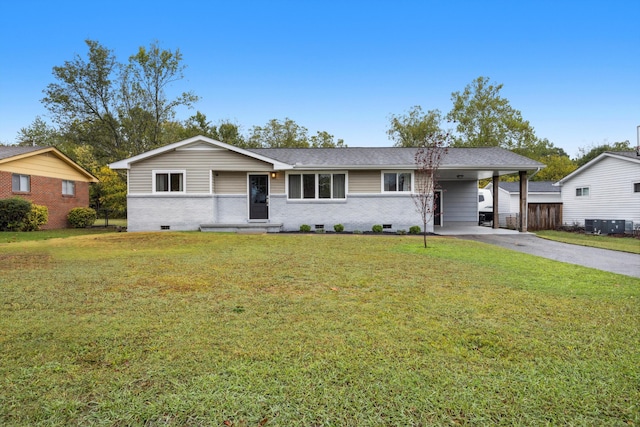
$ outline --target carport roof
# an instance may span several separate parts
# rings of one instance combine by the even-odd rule
[[[291,165],[296,169],[373,169],[415,169],[416,148],[382,147],[371,147],[349,148],[280,148],[248,149],[247,151]],[[439,167],[443,179],[454,178],[462,174],[464,178],[474,179],[514,173],[520,171],[536,171],[546,165],[528,158],[498,147],[484,147],[482,148],[448,148]]]

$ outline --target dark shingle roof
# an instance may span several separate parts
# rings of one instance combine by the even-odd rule
[[[23,146],[0,146],[0,160],[16,156],[34,151],[37,151],[43,149],[43,147]]]
[[[640,157],[636,151],[627,151],[619,152],[607,151],[607,153],[620,156],[627,157],[640,160]]]
[[[378,147],[369,147],[367,148],[279,148],[249,149],[248,151],[289,164],[305,167],[414,167],[416,148]],[[449,148],[441,163],[441,167],[503,167],[508,166],[532,169],[544,166],[540,163],[507,150],[495,147],[487,148]]]
[[[553,193],[560,193],[560,186],[554,186],[552,181],[529,181],[528,186],[528,193],[540,193],[544,192]],[[518,182],[505,182],[507,181],[498,183],[500,188],[507,191],[511,193],[519,193],[520,189],[519,187],[520,183]]]

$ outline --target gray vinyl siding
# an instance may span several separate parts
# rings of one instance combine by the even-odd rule
[[[214,172],[213,182],[214,194],[227,194],[247,194],[248,182],[248,172]],[[283,172],[279,172],[277,179],[270,178],[270,194],[284,194],[285,190],[284,186],[285,181]]]
[[[478,219],[478,190],[476,181],[444,181],[439,183],[442,189],[442,213],[443,225],[454,223],[477,223]]]
[[[285,192],[285,174],[282,172],[278,172],[276,179],[270,178],[270,193],[273,194],[284,194]]]
[[[640,165],[635,162],[610,157],[606,157],[591,166],[564,183],[561,188],[563,207],[563,223],[570,225],[576,223],[584,226],[584,219],[628,220],[640,224],[640,193],[633,193],[633,182],[640,182]],[[589,196],[583,197],[576,197],[576,188],[589,187]]]
[[[381,170],[349,170],[348,187],[348,193],[362,194],[367,193],[381,193]]]
[[[246,172],[214,172],[214,194],[247,194],[247,176]]]
[[[186,192],[191,194],[210,193],[210,177],[211,171],[268,171],[273,168],[270,164],[222,149],[185,149],[170,152],[133,164],[129,173],[129,194],[147,194],[152,193],[152,178],[154,170],[185,170]],[[244,187],[241,193],[246,193],[246,176],[245,174]]]

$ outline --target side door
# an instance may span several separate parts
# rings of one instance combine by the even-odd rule
[[[443,192],[440,190],[436,190],[434,193],[434,199],[433,220],[434,226],[442,226],[442,198]]]

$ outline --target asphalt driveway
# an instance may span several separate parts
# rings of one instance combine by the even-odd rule
[[[585,266],[606,271],[640,278],[640,255],[590,247],[568,244],[549,240],[538,237],[533,234],[486,234],[458,235],[454,237],[477,241],[500,246],[514,250],[563,262]]]

